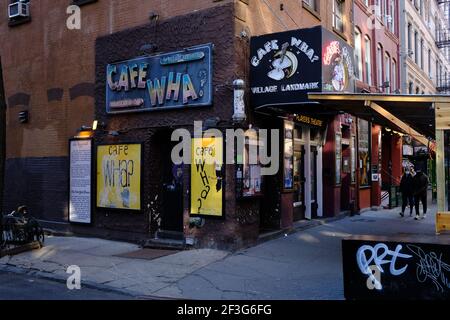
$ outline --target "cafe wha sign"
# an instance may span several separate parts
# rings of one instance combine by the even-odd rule
[[[251,102],[254,107],[258,107],[301,103],[307,101],[307,92],[354,92],[354,76],[353,49],[345,42],[326,29],[319,26],[314,28],[302,29],[252,37],[251,42],[250,73],[250,88]]]
[[[164,110],[176,108],[183,108],[212,105],[212,45],[208,44],[189,48],[180,51],[141,57],[107,65],[106,102],[106,109],[108,113],[119,113]]]

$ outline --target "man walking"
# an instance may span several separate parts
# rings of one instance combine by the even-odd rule
[[[400,214],[402,218],[403,216],[404,218],[404,213],[407,206],[408,204],[410,208],[410,218],[412,215],[414,206],[413,191],[413,178],[409,169],[410,168],[405,168],[405,172],[401,179],[400,186],[400,190],[402,194],[402,210]]]
[[[420,216],[419,211],[420,202],[422,202],[423,208],[423,218],[426,218],[427,206],[427,193],[428,185],[429,181],[427,176],[423,173],[421,169],[418,169],[416,174],[413,179],[413,192],[414,196],[415,206],[416,215],[415,220],[419,220]]]

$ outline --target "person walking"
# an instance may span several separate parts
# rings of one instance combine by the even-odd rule
[[[419,210],[420,202],[422,202],[423,208],[423,218],[426,218],[427,208],[427,192],[429,181],[427,174],[423,173],[421,169],[418,169],[413,179],[413,190],[415,206],[416,215],[415,220],[419,220],[420,218]]]
[[[413,189],[413,178],[409,169],[410,168],[405,168],[405,171],[401,179],[400,186],[400,191],[402,194],[402,210],[400,214],[402,218],[403,216],[404,218],[404,213],[407,206],[409,205],[410,209],[410,218],[412,215],[414,206]]]

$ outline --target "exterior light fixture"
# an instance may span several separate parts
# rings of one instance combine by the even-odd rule
[[[245,84],[244,80],[240,79],[237,79],[233,81],[234,96],[234,113],[232,117],[233,121],[236,122],[242,122],[246,120],[245,107],[244,96]]]

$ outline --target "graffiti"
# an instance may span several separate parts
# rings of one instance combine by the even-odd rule
[[[359,248],[356,255],[357,263],[360,270],[363,274],[368,275],[371,281],[376,280],[374,277],[373,272],[370,266],[376,266],[381,273],[385,273],[382,265],[389,264],[389,272],[394,276],[398,276],[404,273],[409,265],[406,265],[399,269],[397,269],[396,264],[398,258],[408,259],[413,257],[410,255],[400,253],[402,249],[402,245],[398,244],[395,251],[390,250],[386,244],[380,243],[373,247],[369,245],[364,245]],[[373,282],[376,284],[375,288],[381,291],[382,287],[381,283]]]
[[[442,254],[438,254],[434,252],[427,253],[419,247],[414,245],[407,245],[407,247],[419,260],[416,265],[417,265],[416,273],[417,279],[420,283],[424,283],[428,280],[432,281],[438,291],[442,292],[446,289],[450,289],[450,281],[448,277],[450,276],[450,265],[442,261]]]
[[[237,208],[236,211],[236,221],[242,225],[249,225],[253,224],[257,222],[259,217],[259,212],[258,208],[254,207],[250,207],[252,208]]]
[[[149,217],[150,215],[150,232],[155,231],[159,231],[161,226],[162,217],[161,216],[160,205],[158,204],[158,200],[159,196],[157,195],[156,195],[153,201],[150,202],[147,206],[150,212]]]

